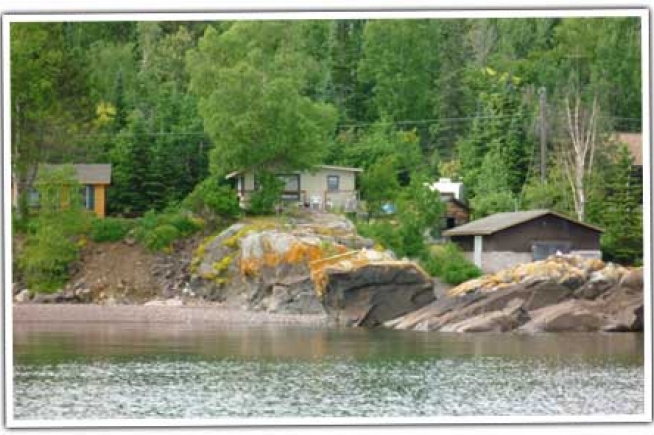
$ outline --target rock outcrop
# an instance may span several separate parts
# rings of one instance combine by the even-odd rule
[[[371,327],[424,306],[434,300],[434,285],[432,279],[414,263],[407,261],[397,261],[392,253],[373,250],[371,241],[357,235],[354,225],[344,217],[323,213],[314,213],[285,222],[269,219],[258,220],[234,225],[219,234],[209,238],[199,246],[191,266],[193,276],[191,282],[195,293],[237,308],[278,313],[329,314],[332,319],[344,324]]]
[[[344,217],[320,213],[285,220],[268,218],[254,219],[233,225],[219,234],[209,237],[198,247],[191,265],[191,288],[194,293],[207,299],[221,302],[233,307],[266,312],[316,314],[325,312],[310,273],[309,264],[313,261],[372,246],[372,241],[358,236],[352,223]]]
[[[466,282],[441,295],[436,301],[421,309],[384,323],[389,328],[451,332],[494,332],[515,331],[529,333],[571,331],[640,331],[643,327],[643,285],[642,268],[627,268],[593,259],[587,260],[572,256],[553,256],[546,260],[525,264]]]
[[[339,323],[348,325],[373,327],[426,305],[434,300],[434,282],[419,266],[412,262],[395,260],[392,255],[367,250],[363,250],[350,255],[338,256],[331,259],[319,260],[312,263],[312,276],[327,312]]]

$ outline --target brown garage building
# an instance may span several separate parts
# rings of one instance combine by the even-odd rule
[[[498,213],[443,232],[443,235],[459,246],[470,260],[488,274],[515,265],[545,258],[556,253],[573,254],[589,258],[601,258],[600,241],[601,229],[575,220],[550,210],[533,210],[529,211]]]

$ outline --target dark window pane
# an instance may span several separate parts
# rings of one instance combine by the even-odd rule
[[[331,175],[327,176],[327,189],[330,191],[338,191],[339,189],[339,176],[336,176]]]

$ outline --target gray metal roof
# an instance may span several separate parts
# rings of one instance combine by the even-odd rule
[[[73,168],[75,169],[78,181],[82,184],[110,184],[111,180],[112,164],[72,164]],[[41,164],[43,165],[39,165],[39,171],[46,171],[55,170],[63,167],[67,165]]]
[[[530,211],[509,212],[497,213],[468,223],[443,232],[442,234],[449,237],[456,236],[490,235],[494,233],[540,217],[550,214],[596,231],[603,232],[600,228],[580,222],[558,213],[548,210],[528,210]]]

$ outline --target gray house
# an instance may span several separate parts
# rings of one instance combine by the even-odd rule
[[[307,171],[292,171],[275,174],[284,184],[284,189],[281,200],[288,203],[294,203],[318,210],[327,210],[338,208],[347,211],[355,211],[358,205],[359,197],[356,187],[356,174],[363,172],[361,168],[356,168],[328,165],[319,165]],[[258,182],[256,173],[252,171],[236,171],[227,175],[226,179],[236,180],[235,185],[239,199],[242,205],[246,205],[251,194],[258,189]]]
[[[532,210],[529,211],[498,213],[443,232],[443,235],[459,246],[470,260],[487,273],[493,273],[499,270],[516,265],[546,258],[556,253],[573,254],[588,258],[601,258],[600,241],[601,229],[575,220],[550,210]]]

